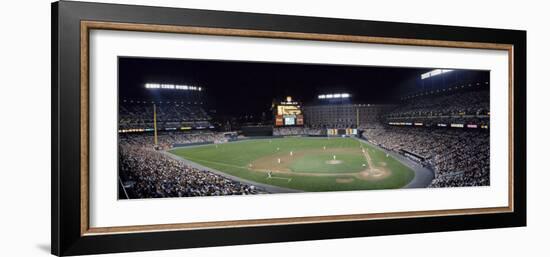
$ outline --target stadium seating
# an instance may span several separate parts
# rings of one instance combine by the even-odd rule
[[[227,140],[223,133],[216,133],[208,131],[202,132],[185,133],[181,132],[159,132],[157,138],[158,141],[157,146],[160,146],[162,148],[171,148],[175,144],[185,144],[202,143],[200,142],[209,143],[216,143],[228,141]],[[126,143],[146,147],[153,148],[154,144],[154,133],[119,133],[119,139],[122,143]]]
[[[323,130],[319,129],[303,127],[277,127],[279,128],[274,128],[273,133],[274,136],[289,136],[306,135],[310,135],[314,136],[321,135]]]
[[[409,99],[406,100],[385,116],[387,121],[405,121],[422,122],[426,124],[447,123],[468,123],[489,125],[489,90],[481,90],[479,91],[471,91],[451,93],[445,94],[431,95]]]
[[[432,168],[435,173],[435,178],[430,186],[431,187],[474,186],[478,186],[489,185],[489,135],[488,131],[446,128],[424,128],[384,126],[375,128],[365,129],[362,136],[371,142],[391,151],[400,152],[404,150],[417,154],[426,158],[423,164]]]
[[[241,183],[205,170],[194,168],[182,161],[166,156],[166,153],[154,150],[151,146],[152,138],[141,135],[126,136],[121,139],[119,146],[119,177],[124,188],[123,193],[119,198],[152,198],[198,196],[233,195],[240,195],[266,193],[263,190],[254,186]],[[164,142],[194,142],[205,140],[209,141],[215,138],[213,134],[206,135],[202,134],[196,135],[178,135],[170,134],[161,137]]]
[[[194,127],[209,127],[211,118],[207,113],[200,105],[193,105],[178,103],[155,103],[156,107],[157,123],[158,128],[162,129],[167,128]],[[119,106],[119,129],[140,129],[153,128],[154,110],[153,103],[149,101],[138,101],[122,100]]]

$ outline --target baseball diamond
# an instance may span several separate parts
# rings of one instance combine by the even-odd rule
[[[395,158],[386,154],[383,150],[357,139],[346,138],[287,137],[289,138],[255,139],[219,144],[175,148],[169,152],[190,162],[196,163],[209,169],[248,181],[269,185],[303,191],[340,191],[374,189],[404,188],[415,176],[414,169],[404,164]]]

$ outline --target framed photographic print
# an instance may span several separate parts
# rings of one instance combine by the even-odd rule
[[[526,31],[244,13],[61,1],[52,4],[52,254],[72,255],[399,234],[526,226],[526,95]]]

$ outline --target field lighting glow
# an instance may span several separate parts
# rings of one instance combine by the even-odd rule
[[[348,98],[352,96],[348,93],[336,93],[334,94],[328,94],[318,95],[318,99],[331,99],[344,98]]]
[[[454,70],[448,69],[436,69],[429,72],[422,74],[421,75],[421,79],[425,79],[436,76],[441,75],[441,74],[453,71]]]
[[[185,90],[198,91],[202,91],[202,87],[193,86],[185,85],[168,84],[150,83],[146,83],[145,86],[146,89],[161,89],[180,90]]]

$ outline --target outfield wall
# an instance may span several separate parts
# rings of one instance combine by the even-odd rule
[[[242,127],[241,129],[242,133],[246,136],[255,136],[253,137],[260,136],[272,136],[273,134],[273,127],[271,126],[249,126],[245,127]]]
[[[328,136],[324,135],[291,135],[287,136],[254,136],[243,138],[232,139],[228,139],[228,142],[233,142],[251,140],[268,139],[272,139],[290,137],[306,137],[321,138],[325,138]],[[197,146],[204,145],[213,144],[216,142],[210,141],[204,141],[206,142],[186,143],[175,143],[172,148],[184,147],[189,146]]]
[[[206,145],[215,143],[212,141],[207,141],[205,142],[188,143],[179,143],[173,144],[173,147],[171,148],[183,147],[189,146],[193,146]]]

